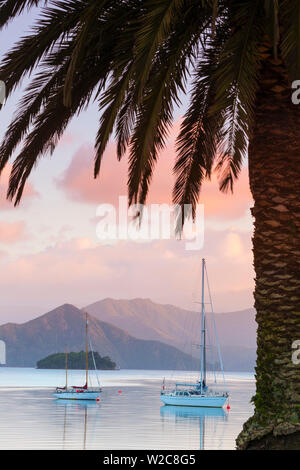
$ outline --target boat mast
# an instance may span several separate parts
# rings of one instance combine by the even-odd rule
[[[225,385],[225,379],[223,363],[221,351],[220,347],[220,343],[217,330],[215,317],[213,304],[212,299],[209,282],[207,270],[206,265],[205,266],[205,270],[207,286],[209,298],[211,307],[212,317],[214,328],[215,335],[216,339],[217,348],[219,360],[221,371],[222,372],[224,385]]]
[[[88,315],[86,312],[86,384],[88,388]]]
[[[207,370],[206,357],[206,319],[204,315],[204,375],[203,379],[205,387],[206,385],[206,374]]]
[[[66,385],[65,387],[67,391],[68,381],[67,375],[68,371],[67,369],[68,363],[68,348],[66,344],[65,353],[65,361],[66,377]]]
[[[204,373],[205,363],[204,365],[205,357],[205,331],[204,310],[204,286],[205,264],[205,260],[203,257],[202,262],[202,288],[201,309],[201,367],[200,386],[200,390],[202,395],[203,389],[203,383]]]

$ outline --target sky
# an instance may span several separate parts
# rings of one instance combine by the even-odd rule
[[[19,323],[38,316],[64,303],[71,303],[80,307],[104,298],[110,297],[118,299],[149,298],[156,302],[173,304],[190,309],[196,309],[194,302],[199,296],[201,257],[206,259],[216,312],[240,310],[251,307],[253,303],[254,274],[252,264],[251,237],[253,228],[250,210],[252,204],[246,165],[242,171],[241,176],[235,187],[234,194],[219,193],[217,177],[204,184],[199,203],[204,204],[204,243],[202,249],[191,251],[186,250],[186,240],[169,240],[137,241],[123,240],[108,244],[97,238],[97,206],[106,203],[113,204],[118,210],[118,197],[126,195],[127,159],[117,162],[114,139],[110,142],[105,153],[101,178],[93,180],[94,139],[99,121],[98,103],[92,103],[89,108],[71,122],[52,156],[43,157],[33,172],[27,184],[21,205],[16,208],[5,198],[11,162],[0,178],[0,324],[10,321]],[[172,169],[175,157],[175,140],[188,99],[183,96],[181,108],[176,109],[173,127],[170,132],[166,147],[161,153],[149,195],[149,203],[171,203],[173,181]],[[3,54],[26,31],[35,14],[31,12],[17,19],[0,33],[0,62]],[[0,112],[0,140],[15,111],[26,82],[26,78],[21,88],[17,90]]]

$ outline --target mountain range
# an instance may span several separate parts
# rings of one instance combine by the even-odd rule
[[[158,304],[148,299],[117,300],[108,298],[86,306],[84,309],[100,320],[108,322],[125,330],[131,335],[147,340],[157,340],[173,346],[190,354],[200,356],[196,346],[200,339],[201,320],[200,311],[190,311],[171,305]],[[254,369],[256,357],[256,325],[254,308],[230,313],[215,313],[216,328],[221,346],[225,370],[249,371]],[[207,312],[212,349],[216,349],[213,340],[213,325],[211,315]],[[208,354],[208,359],[212,364],[217,359],[215,350],[214,354]]]
[[[70,304],[65,304],[35,319],[23,324],[8,323],[0,327],[0,338],[6,342],[7,366],[31,367],[35,365],[38,360],[53,353],[63,352],[67,343],[70,351],[79,351],[85,348],[84,319],[83,311]],[[132,336],[123,330],[105,322],[100,321],[89,314],[89,334],[93,348],[103,356],[109,356],[121,368],[144,369],[194,369],[198,367],[198,361],[192,357],[172,346],[156,341],[139,339]]]
[[[31,367],[40,359],[50,354],[64,351],[66,343],[71,351],[81,351],[84,346],[84,310],[89,313],[89,330],[93,348],[102,355],[108,355],[122,368],[151,369],[199,369],[199,351],[200,329],[200,312],[186,310],[170,305],[157,304],[148,299],[117,300],[105,299],[80,309],[70,304],[66,304],[23,324],[10,323],[0,326],[0,338],[6,342],[7,354],[7,365]],[[225,370],[240,371],[252,371],[255,363],[255,345],[256,327],[253,308],[239,312],[216,314],[216,323],[221,343]],[[211,342],[211,357],[208,350],[208,362],[214,363],[217,358],[215,345]]]

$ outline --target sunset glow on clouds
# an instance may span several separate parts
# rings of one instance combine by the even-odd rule
[[[61,140],[52,158],[41,161],[27,185],[21,205],[16,210],[5,198],[10,168],[6,169],[1,179],[0,195],[0,283],[2,291],[0,299],[1,321],[22,321],[38,315],[65,302],[73,303],[80,307],[106,297],[121,298],[150,298],[154,301],[173,304],[195,310],[193,301],[200,291],[199,272],[202,257],[206,257],[216,311],[231,311],[250,307],[253,303],[252,295],[254,275],[252,265],[250,208],[252,204],[246,167],[243,169],[233,195],[220,193],[216,176],[204,183],[199,202],[204,204],[205,220],[204,248],[198,251],[186,251],[185,241],[171,240],[143,242],[117,241],[108,246],[100,243],[96,235],[97,220],[96,209],[100,203],[110,203],[118,207],[118,197],[127,195],[127,159],[117,162],[114,142],[109,143],[104,156],[101,174],[97,180],[93,180],[93,130],[83,136],[71,129]],[[173,168],[175,157],[174,144],[180,122],[176,121],[169,136],[167,148],[162,151],[154,175],[147,203],[171,203],[172,188],[174,183]],[[96,117],[93,110],[84,121],[95,122]]]
[[[12,202],[7,200],[6,196],[11,168],[11,164],[7,164],[1,176],[0,183],[0,209],[13,209],[13,206],[14,207]],[[25,187],[23,197],[24,202],[34,197],[38,196],[38,194],[31,183],[28,183]]]
[[[8,244],[12,244],[24,239],[26,237],[26,233],[25,226],[24,222],[11,222],[13,223],[5,222],[0,222],[0,243]]]
[[[119,162],[117,162],[115,144],[110,144],[106,150],[100,176],[93,180],[93,172],[94,150],[91,144],[80,147],[73,157],[69,166],[57,183],[58,187],[64,190],[69,198],[80,202],[97,204],[104,203],[117,204],[119,195],[126,195],[127,167],[126,156]],[[213,175],[212,180],[204,182],[199,202],[204,204],[206,216],[221,219],[228,219],[233,220],[243,216],[250,207],[252,202],[248,179],[247,169],[243,168],[239,180],[235,182],[234,194],[228,193],[224,194],[218,190],[217,175]],[[170,145],[161,154],[154,173],[147,203],[166,203],[171,204],[174,179],[172,171],[175,159],[174,138],[170,140]],[[177,125],[174,129],[177,133]]]
[[[25,304],[45,305],[45,311],[59,304],[66,302],[74,303],[80,307],[105,297],[124,298],[142,297],[163,303],[170,303],[192,309],[194,300],[200,296],[200,283],[199,270],[202,252],[186,252],[183,242],[158,241],[147,243],[120,242],[113,246],[104,246],[88,238],[67,241],[48,248],[40,253],[24,256],[5,264],[5,269],[1,269],[0,276],[1,287],[8,293],[17,292],[18,297],[22,298]],[[214,303],[217,311],[224,311],[231,296],[231,309],[241,309],[248,306],[251,301],[251,290],[253,276],[250,257],[245,263],[244,255],[249,252],[249,244],[246,234],[239,234],[239,242],[242,258],[234,251],[223,254],[223,240],[227,240],[225,233],[209,231],[206,235],[206,257],[214,294]],[[224,242],[232,245],[233,238]],[[43,312],[35,311],[36,316]],[[225,277],[224,268],[228,271]]]
[[[254,287],[251,244],[252,220],[249,209],[252,203],[248,180],[247,169],[243,168],[239,180],[235,185],[234,194],[221,194],[215,174],[211,182],[204,182],[199,202],[204,204],[205,224],[204,248],[198,251],[186,251],[184,241],[169,240],[138,243],[127,241],[120,241],[107,246],[101,245],[96,235],[97,222],[96,207],[103,202],[118,205],[118,197],[127,195],[127,160],[125,156],[121,162],[117,161],[114,141],[109,143],[104,156],[101,174],[97,180],[93,180],[94,142],[99,123],[98,103],[94,102],[82,115],[74,119],[62,137],[53,155],[40,160],[26,185],[21,205],[16,208],[6,198],[11,164],[7,165],[0,180],[0,324],[6,321],[24,321],[66,302],[73,303],[81,307],[106,297],[127,298],[145,297],[160,302],[173,304],[194,309],[193,299],[199,290],[201,257],[206,257],[216,311],[221,312],[247,308],[253,305],[252,291]],[[175,109],[176,118],[169,135],[166,147],[161,153],[154,174],[147,203],[171,203],[172,190],[174,182],[173,169],[175,158],[174,144],[179,131],[183,109]],[[2,53],[27,31],[27,26],[20,17],[4,31],[0,48]],[[22,87],[15,92],[0,113],[0,140],[13,117],[18,99],[22,98]],[[183,97],[184,106],[188,99]]]

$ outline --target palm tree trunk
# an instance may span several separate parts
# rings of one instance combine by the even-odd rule
[[[254,201],[252,212],[254,219],[253,252],[256,277],[255,294],[256,319],[258,326],[257,340],[256,395],[252,398],[255,405],[254,416],[247,421],[237,439],[237,449],[300,449],[300,366],[292,361],[292,343],[296,340],[300,340],[300,105],[293,104],[291,98],[292,90],[287,78],[283,61],[279,58],[275,60],[271,54],[266,53],[266,58],[261,71],[260,89],[257,95],[255,114],[255,123],[249,145],[249,173],[251,190]]]

